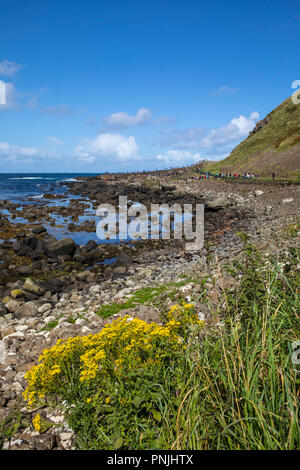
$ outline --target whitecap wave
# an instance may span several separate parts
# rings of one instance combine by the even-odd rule
[[[40,195],[31,196],[32,199],[38,199],[43,198],[44,194],[44,193]]]
[[[13,178],[8,178],[11,180],[25,180],[23,179],[28,180],[43,179],[45,178],[39,177],[15,177]]]

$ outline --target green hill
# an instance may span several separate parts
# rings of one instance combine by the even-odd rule
[[[270,177],[273,171],[279,177],[300,178],[300,106],[293,103],[291,98],[288,98],[262,120],[258,122],[256,126],[246,139],[233,149],[230,155],[225,159],[221,161],[207,164],[205,168],[209,171],[223,171],[228,173],[233,172],[243,173],[244,172],[253,172],[265,177]]]

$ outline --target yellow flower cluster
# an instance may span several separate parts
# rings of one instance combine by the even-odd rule
[[[194,312],[195,306],[191,303],[183,303],[183,305],[179,305],[177,304],[171,307],[167,315],[169,322],[176,322],[176,325],[178,325],[178,330],[187,327],[194,325],[198,327],[203,327],[205,323],[204,321],[199,319],[198,315]]]
[[[40,433],[46,432],[49,428],[51,425],[51,423],[46,420],[38,413],[37,413],[35,417],[32,421],[33,426],[35,430],[36,431]]]
[[[40,432],[41,430],[41,417],[39,413],[37,413],[37,414],[33,420],[32,421],[33,426],[35,430],[35,431]]]
[[[119,374],[129,369],[143,366],[147,367],[150,363],[157,364],[173,351],[178,350],[182,342],[177,332],[180,322],[171,318],[165,326],[155,323],[148,323],[139,319],[133,319],[126,316],[106,325],[98,334],[59,340],[55,346],[44,351],[39,359],[40,363],[27,372],[25,376],[28,382],[28,386],[23,395],[30,406],[43,397],[51,395],[57,395],[59,388],[67,387],[71,377],[74,381],[74,375],[78,374],[79,383],[88,384],[96,377],[104,381],[107,376],[112,369]],[[156,354],[159,348],[160,353]],[[90,401],[89,397],[86,401]]]

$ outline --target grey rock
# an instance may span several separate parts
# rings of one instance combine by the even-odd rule
[[[33,271],[31,267],[26,265],[21,266],[17,267],[17,272],[18,270],[19,274],[24,275],[31,275]]]
[[[70,238],[66,238],[46,245],[44,245],[44,251],[49,258],[55,258],[60,255],[71,255],[75,252],[76,246],[74,241]]]
[[[47,231],[45,227],[41,226],[35,228],[31,231],[35,234],[39,234],[43,233]]]
[[[38,313],[41,313],[42,314],[52,309],[52,305],[50,303],[46,303],[44,304],[39,307],[38,308]]]
[[[34,317],[38,312],[38,306],[35,302],[31,301],[33,302],[26,302],[26,303],[22,305],[21,312],[21,314],[25,316],[26,317]]]
[[[19,302],[15,300],[10,300],[6,305],[7,309],[10,313],[17,314],[21,313],[20,312],[20,302]]]
[[[30,445],[31,449],[36,450],[51,450],[55,447],[56,443],[56,440],[54,435],[47,433],[43,434],[40,434],[36,436],[32,436],[30,439]]]

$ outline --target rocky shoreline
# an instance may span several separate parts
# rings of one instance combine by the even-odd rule
[[[21,396],[26,384],[24,375],[37,361],[43,349],[53,346],[59,338],[96,333],[110,320],[125,313],[150,321],[157,320],[159,305],[171,305],[178,295],[197,303],[200,311],[207,322],[212,321],[209,309],[198,301],[200,286],[195,287],[193,280],[206,277],[212,300],[218,297],[219,287],[214,281],[218,263],[228,263],[240,255],[242,245],[238,233],[244,231],[250,235],[254,244],[268,256],[288,247],[291,242],[285,237],[287,227],[299,220],[300,186],[294,185],[252,183],[247,185],[238,182],[230,183],[218,180],[201,181],[179,176],[142,174],[105,181],[96,177],[68,183],[69,193],[63,198],[68,201],[68,196],[77,196],[65,205],[58,202],[54,206],[43,200],[39,204],[19,206],[8,201],[0,201],[0,237],[0,379],[0,423],[17,411],[28,424],[27,428],[4,440],[2,449],[73,449],[73,433],[63,421],[63,414],[49,407],[38,411],[55,425],[48,433],[40,434],[32,430],[31,421],[37,410],[28,410]],[[205,204],[205,248],[199,252],[186,252],[184,241],[174,240],[145,241],[115,244],[98,244],[93,238],[84,244],[76,243],[70,236],[57,240],[48,230],[70,216],[73,222],[65,221],[69,232],[95,232],[95,218],[79,223],[87,209],[95,211],[100,203],[118,204],[119,195],[126,195],[130,201],[137,201],[148,206],[152,203]],[[146,289],[154,293],[149,302],[139,301],[128,307],[126,301]],[[116,313],[108,317],[99,313],[103,307],[113,303],[121,306]],[[299,245],[300,235],[298,231],[292,243]],[[158,286],[165,286],[164,290],[157,292]],[[231,283],[230,277],[223,282]],[[44,199],[51,200],[48,193]]]

